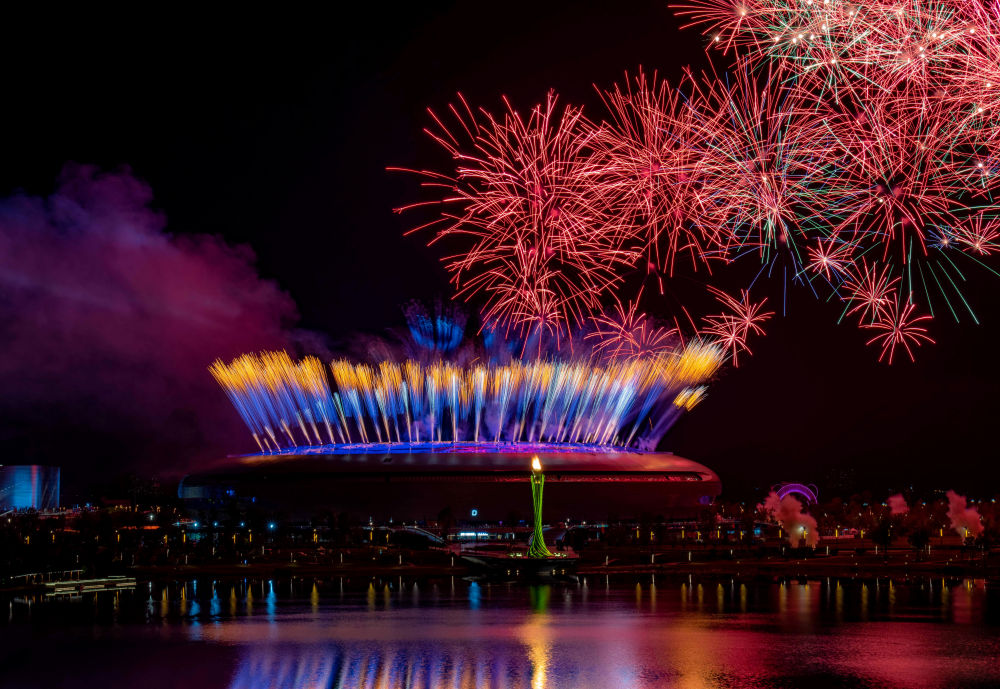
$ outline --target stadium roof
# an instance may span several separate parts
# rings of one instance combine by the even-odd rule
[[[301,448],[278,453],[264,453],[230,457],[197,473],[202,476],[218,473],[230,475],[245,473],[326,473],[403,475],[408,474],[507,474],[529,476],[531,457],[538,454],[547,475],[568,474],[590,475],[601,474],[660,476],[688,476],[691,480],[718,481],[716,474],[705,466],[670,453],[654,453],[583,445],[541,444],[442,444],[347,445]]]

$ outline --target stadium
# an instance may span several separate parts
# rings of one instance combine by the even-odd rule
[[[251,504],[267,513],[295,520],[323,513],[347,514],[356,519],[379,523],[436,521],[444,513],[458,520],[498,523],[531,516],[529,481],[531,456],[541,457],[547,482],[545,511],[549,521],[630,521],[645,518],[692,518],[722,492],[718,476],[705,466],[669,453],[646,452],[568,444],[407,443],[399,445],[336,445],[233,457],[183,479],[179,489],[180,498],[204,509],[235,503]]]
[[[514,356],[500,339],[463,353],[454,349],[462,334],[456,319],[411,318],[410,356],[361,363],[340,359],[326,365],[313,356],[296,361],[283,352],[246,353],[228,364],[217,360],[210,369],[246,425],[260,452],[225,458],[184,478],[178,492],[194,513],[213,521],[249,514],[299,523],[324,515],[348,515],[349,521],[375,524],[434,523],[510,525],[532,515],[530,476],[533,456],[540,458],[548,484],[544,518],[549,522],[604,522],[690,518],[722,492],[718,476],[705,466],[657,449],[664,434],[684,414],[699,403],[726,354],[718,344],[699,340],[664,339],[657,350],[627,357],[558,353],[530,358]]]

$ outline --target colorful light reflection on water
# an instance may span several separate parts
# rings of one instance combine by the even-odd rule
[[[83,600],[91,625],[71,622],[64,614],[74,604],[14,611],[1,639],[10,651],[0,687],[123,686],[252,689],[385,689],[404,687],[467,689],[486,687],[549,689],[600,687],[678,687],[700,689],[791,687],[979,687],[1000,685],[1000,669],[993,660],[1000,654],[1000,595],[981,581],[823,580],[768,582],[707,578],[646,578],[636,580],[592,578],[576,583],[528,587],[460,581],[356,580],[223,582],[148,587],[130,597]],[[55,652],[63,660],[58,664],[37,662]],[[34,631],[25,641],[24,625]]]

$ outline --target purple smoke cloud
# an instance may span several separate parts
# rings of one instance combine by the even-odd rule
[[[151,208],[152,190],[127,171],[103,173],[92,167],[68,165],[59,177],[55,193],[46,198],[17,195],[0,203],[0,383],[2,388],[0,437],[20,455],[5,460],[73,463],[75,454],[96,457],[98,453],[87,443],[103,441],[108,445],[100,451],[112,459],[127,455],[130,468],[176,468],[207,455],[248,449],[239,420],[205,369],[215,357],[230,357],[247,350],[286,347],[292,342],[289,328],[297,318],[295,303],[276,283],[259,277],[250,248],[230,246],[217,236],[168,234],[164,216]]]

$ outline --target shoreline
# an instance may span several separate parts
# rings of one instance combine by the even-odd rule
[[[604,576],[627,577],[658,575],[667,577],[704,576],[743,578],[826,578],[851,579],[967,578],[984,579],[1000,585],[1000,552],[943,550],[918,556],[911,550],[891,550],[886,554],[843,552],[829,555],[807,551],[790,552],[786,554],[718,551],[697,552],[695,559],[689,561],[690,552],[683,550],[647,551],[602,550],[581,552],[579,558],[574,558],[567,576],[595,577]],[[159,582],[209,578],[225,579],[362,577],[423,579],[453,577],[471,577],[509,581],[538,581],[529,575],[503,575],[492,573],[463,560],[455,553],[425,553],[403,552],[391,562],[360,559],[340,563],[316,561],[309,562],[272,559],[247,563],[215,562],[119,567],[104,573],[129,576],[144,582]],[[46,591],[46,583],[35,581],[0,586],[0,594],[13,595]]]
[[[649,564],[607,565],[579,564],[575,573],[580,576],[697,575],[752,577],[909,578],[914,577],[974,578],[1000,579],[1000,566],[981,561],[925,562],[829,562],[819,558],[783,560],[744,560],[703,562],[676,562]],[[454,566],[414,565],[326,565],[275,563],[256,563],[247,565],[193,565],[129,568],[129,574],[143,580],[184,579],[207,576],[246,578],[267,577],[283,578],[296,577],[396,577],[421,578],[477,576],[481,570],[458,563]]]
[[[724,577],[739,579],[883,579],[904,580],[917,578],[928,579],[983,579],[1000,587],[1000,567],[968,563],[900,566],[892,563],[885,565],[866,564],[853,567],[803,560],[794,560],[785,562],[703,562],[608,566],[581,566],[573,574],[578,577],[619,577],[662,576],[666,578],[691,576]],[[386,567],[301,565],[270,563],[259,563],[251,565],[192,565],[128,568],[127,573],[139,582],[158,582],[184,581],[208,577],[224,580],[234,579],[383,578],[432,579],[453,577],[489,579],[510,583],[536,584],[542,582],[568,581],[572,575],[550,579],[492,576],[485,572],[466,566],[392,566]],[[47,590],[44,585],[0,586],[0,596],[43,593]],[[105,591],[87,591],[87,593],[101,593]]]

